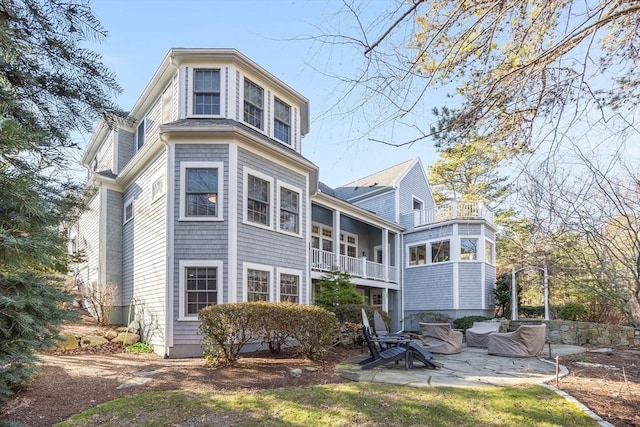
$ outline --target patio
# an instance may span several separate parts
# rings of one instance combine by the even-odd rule
[[[569,345],[555,345],[551,344],[551,357],[549,357],[549,345],[545,346],[545,351],[540,357],[520,358],[515,358],[487,355],[487,348],[465,347],[461,353],[449,355],[434,354],[434,360],[445,365],[441,368],[434,370],[423,368],[421,363],[416,362],[414,369],[407,370],[401,365],[389,364],[369,370],[361,370],[358,361],[364,359],[367,354],[348,360],[339,366],[337,370],[342,377],[355,381],[364,382],[374,382],[394,384],[416,387],[436,387],[440,386],[455,387],[482,387],[511,386],[525,384],[540,384],[555,379],[556,371],[554,358],[561,355],[581,353],[585,351],[584,347]],[[564,376],[568,371],[561,365],[559,375]]]

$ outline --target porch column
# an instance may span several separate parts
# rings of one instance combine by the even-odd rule
[[[388,288],[384,288],[382,294],[382,310],[387,312],[387,314],[389,310],[388,309],[389,292]]]
[[[332,249],[334,256],[334,266],[338,268],[342,272],[342,268],[340,264],[340,236],[341,232],[340,227],[340,213],[337,209],[333,213],[333,237],[332,235],[333,243]]]
[[[382,235],[382,260],[384,272],[384,278],[385,282],[389,282],[389,255],[388,251],[389,237],[388,233],[389,233],[388,229],[384,228]]]

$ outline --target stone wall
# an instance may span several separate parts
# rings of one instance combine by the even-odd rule
[[[550,343],[557,344],[569,344],[578,345],[601,346],[607,347],[614,346],[628,346],[640,348],[640,331],[631,327],[585,322],[579,322],[559,320],[550,320],[552,321],[538,322],[547,324],[547,339]]]

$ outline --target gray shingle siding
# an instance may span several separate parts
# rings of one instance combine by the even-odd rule
[[[494,241],[495,241],[495,233],[490,229],[486,227],[485,228],[485,236]]]
[[[458,224],[458,234],[462,236],[478,236],[482,234],[481,228],[481,224]]]
[[[404,240],[405,246],[413,243],[426,241],[441,238],[452,237],[453,233],[453,227],[450,223],[449,225],[447,225],[429,229],[419,229],[413,232],[407,233],[404,236]]]
[[[395,206],[395,194],[394,190],[386,193],[363,200],[358,201],[354,203],[357,206],[366,210],[373,212],[381,217],[394,222],[396,221]]]
[[[199,323],[191,321],[179,321],[179,276],[180,272],[179,265],[180,260],[221,260],[223,264],[223,275],[220,282],[223,290],[223,302],[228,301],[228,294],[226,285],[228,281],[228,212],[229,190],[228,184],[229,162],[229,147],[225,144],[176,144],[175,149],[174,189],[173,197],[174,201],[174,234],[173,249],[174,253],[173,268],[173,295],[173,327],[174,345],[189,344],[200,344],[201,338],[198,333]],[[224,162],[224,173],[219,182],[219,191],[221,184],[223,193],[223,214],[224,221],[215,222],[207,221],[179,221],[180,213],[180,184],[181,162],[206,161]]]
[[[494,265],[485,264],[485,284],[484,282],[485,290],[485,304],[488,309],[495,310],[495,302],[494,293],[496,277],[496,269]]]
[[[79,282],[85,285],[92,283],[97,283],[99,279],[99,242],[100,232],[99,227],[100,205],[100,190],[98,190],[88,205],[86,210],[82,214],[78,221],[78,227],[77,244],[78,250],[83,252],[86,258],[86,262],[78,266],[80,271],[78,278]]]
[[[111,190],[105,190],[107,193],[106,202],[107,200],[106,213],[106,266],[106,282],[110,284],[122,285],[122,224],[123,216],[122,193]]]
[[[134,304],[136,320],[140,322],[143,339],[155,345],[164,345],[166,266],[166,197],[151,202],[151,185],[156,178],[164,173],[166,165],[166,152],[163,152],[150,163],[126,188],[123,195],[123,205],[133,199],[134,218],[122,225],[123,260],[122,265],[123,287],[123,305]]]
[[[114,167],[113,161],[114,157],[114,137],[113,132],[110,132],[102,144],[99,148],[96,156],[97,162],[96,171],[113,171]]]
[[[415,196],[424,202],[425,209],[435,206],[430,190],[429,185],[419,163],[416,163],[402,179],[398,187],[399,195],[399,208],[401,220],[401,224],[409,230],[413,228],[414,224],[412,215],[405,215],[413,212],[413,197]]]
[[[481,309],[482,299],[482,286],[484,286],[481,280],[481,262],[460,262],[458,265],[458,277],[459,309]]]
[[[410,311],[446,310],[453,308],[453,263],[441,263],[417,267],[407,268],[404,271],[404,292],[405,310]]]
[[[134,133],[127,131],[123,129],[117,129],[118,158],[118,174],[122,171],[133,156],[134,152]]]
[[[306,295],[307,267],[306,237],[307,223],[307,203],[310,203],[308,194],[306,177],[282,165],[275,163],[247,150],[240,148],[238,154],[238,214],[238,262],[237,293],[239,301],[243,294],[243,263],[246,262],[293,269],[302,271],[300,295]],[[273,217],[275,228],[279,228],[279,218],[277,202],[278,183],[296,187],[302,191],[300,195],[300,225],[302,232],[302,238],[281,233],[274,230],[269,230],[243,223],[244,213],[244,201],[246,196],[243,192],[244,186],[244,171],[245,167],[273,178],[273,186],[270,190],[270,213]],[[274,279],[273,283],[275,287],[278,282]]]

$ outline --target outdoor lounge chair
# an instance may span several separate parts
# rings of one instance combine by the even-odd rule
[[[484,322],[474,322],[472,327],[466,330],[465,334],[466,340],[467,347],[488,347],[488,340],[491,333],[499,332],[501,323],[496,321],[488,321]]]
[[[429,351],[433,353],[448,354],[454,354],[462,352],[462,344],[463,336],[462,332],[453,330],[449,323],[426,323],[420,322],[419,324],[421,331],[421,337],[424,347]]]
[[[401,360],[404,360],[405,369],[409,369],[413,367],[414,360],[421,362],[426,368],[435,369],[443,365],[431,360],[432,356],[429,352],[423,349],[412,341],[410,338],[400,337],[390,338],[389,341],[385,338],[378,338],[372,337],[369,328],[363,325],[363,335],[370,352],[370,357],[360,362],[362,369],[369,369],[387,364],[393,362],[397,363]],[[385,348],[380,348],[376,345],[376,341],[381,341],[382,340],[388,343],[393,340],[396,344]]]
[[[489,335],[488,342],[488,354],[495,355],[513,357],[527,357],[538,356],[543,352],[546,336],[546,325],[522,325],[515,332],[501,333],[493,333]]]

